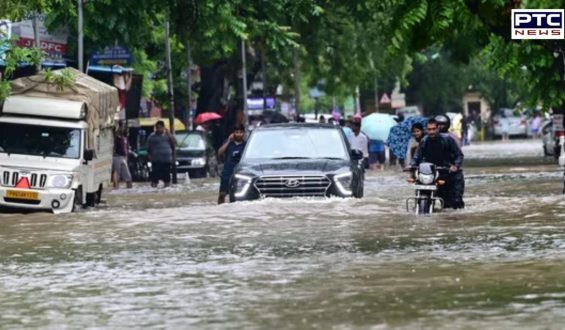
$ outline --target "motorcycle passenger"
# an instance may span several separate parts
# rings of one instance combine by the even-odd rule
[[[445,189],[441,197],[444,198],[445,208],[464,208],[463,191],[461,184],[464,181],[461,167],[463,160],[463,154],[453,139],[439,132],[439,126],[437,121],[432,118],[427,122],[427,129],[428,135],[423,138],[410,164],[413,167],[417,168],[421,162],[427,162],[432,163],[439,167],[444,167],[449,168],[449,172]]]

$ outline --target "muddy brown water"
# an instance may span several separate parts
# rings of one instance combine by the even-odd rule
[[[95,210],[57,216],[45,213],[0,214],[0,329],[37,328],[52,329],[113,328],[293,329],[480,328],[562,328],[565,321],[565,201],[562,194],[562,172],[548,159],[541,156],[540,142],[518,141],[510,144],[492,143],[466,147],[466,209],[417,217],[404,211],[404,199],[413,193],[401,173],[392,170],[367,175],[365,198],[317,200],[299,199],[247,202],[215,206],[218,182],[212,179],[197,180],[168,189],[154,189],[139,184],[132,190],[118,190],[106,195],[106,204]]]

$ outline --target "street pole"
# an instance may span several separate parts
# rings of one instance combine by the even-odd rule
[[[241,41],[241,45],[242,67],[242,80],[243,86],[242,91],[243,109],[245,117],[245,123],[249,125],[249,117],[247,99],[247,81],[246,60],[246,54],[245,41],[243,38]]]
[[[355,107],[356,115],[361,115],[360,97],[360,91],[359,86],[356,86],[355,91]]]
[[[261,60],[262,80],[263,86],[262,90],[263,102],[263,109],[266,110],[267,108],[267,80],[265,51],[265,47],[263,46],[261,50]]]
[[[298,50],[294,49],[293,57],[294,65],[294,84],[295,104],[295,108],[296,116],[299,116],[300,110],[300,67],[298,54]]]
[[[378,80],[376,77],[374,82],[375,88],[375,112],[379,113],[379,101],[378,84]]]
[[[84,37],[83,8],[83,0],[78,0],[78,67],[79,71],[84,72],[83,60],[84,54],[83,56],[84,46],[83,41]]]
[[[172,70],[171,52],[170,39],[170,31],[169,22],[168,19],[165,23],[166,43],[166,62],[168,81],[169,110],[169,129],[170,133],[173,137],[175,136],[174,115],[174,92]],[[172,183],[177,185],[177,178],[176,155],[176,148],[172,147]]]
[[[39,13],[34,13],[32,23],[33,21],[33,29],[34,33],[35,47],[41,50],[40,35],[38,17]],[[41,69],[41,62],[39,62],[36,67],[37,71],[40,71]]]
[[[193,120],[192,97],[192,88],[191,90],[192,82],[192,65],[191,52],[190,43],[187,39],[187,60],[188,66],[187,70],[188,98],[188,103],[187,126],[188,130],[192,130],[193,128]]]

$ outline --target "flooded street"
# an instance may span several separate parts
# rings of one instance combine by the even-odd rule
[[[290,199],[215,205],[219,182],[213,179],[197,180],[165,190],[142,185],[105,194],[106,204],[98,209],[70,215],[32,214],[0,214],[0,328],[146,328],[262,329],[439,328],[561,328],[565,321],[565,204],[561,170],[548,158],[542,158],[541,141],[514,141],[510,144],[492,143],[465,147],[466,209],[421,217],[406,213],[404,199],[414,194],[401,172],[369,173],[365,183],[365,198],[317,200]]]

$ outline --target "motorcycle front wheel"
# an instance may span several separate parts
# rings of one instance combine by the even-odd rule
[[[430,200],[429,198],[420,198],[418,201],[418,206],[417,204],[418,210],[418,214],[429,214],[431,205]]]

